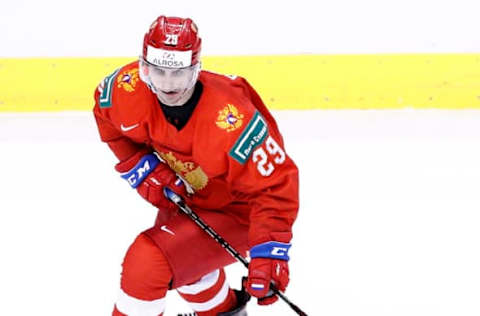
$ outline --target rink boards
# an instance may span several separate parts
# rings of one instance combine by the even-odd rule
[[[243,75],[259,92],[267,105],[273,109],[395,109],[410,108],[427,109],[431,108],[444,109],[480,109],[480,54],[416,54],[324,55],[305,54],[299,55],[245,56],[204,56],[202,68],[225,74]],[[93,105],[93,92],[98,83],[106,76],[122,65],[134,61],[135,57],[123,58],[0,58],[0,112],[34,112],[41,111],[90,110]]]

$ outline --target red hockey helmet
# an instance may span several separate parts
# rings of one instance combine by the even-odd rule
[[[184,18],[160,16],[152,23],[149,30],[144,37],[142,56],[144,60],[153,65],[170,68],[184,68],[198,63],[201,49],[201,39],[198,34],[198,29],[194,22],[188,18]]]
[[[143,50],[139,60],[140,68],[140,77],[150,88],[157,96],[163,104],[172,105],[181,105],[185,103],[192,94],[200,72],[201,64],[199,61],[201,48],[201,40],[198,34],[198,29],[192,20],[175,17],[170,17],[160,16],[151,24],[149,31],[144,35]]]

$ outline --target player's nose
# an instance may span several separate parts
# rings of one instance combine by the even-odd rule
[[[173,91],[175,87],[174,83],[170,80],[163,80],[159,87],[160,89],[161,90],[166,92]]]

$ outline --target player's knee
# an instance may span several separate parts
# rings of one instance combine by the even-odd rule
[[[156,299],[165,296],[169,284],[172,278],[172,273],[165,257],[160,249],[144,234],[140,234],[133,243],[128,250],[123,263],[123,268],[121,280],[121,288],[127,293],[141,299]]]

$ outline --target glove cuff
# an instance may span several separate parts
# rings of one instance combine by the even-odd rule
[[[289,260],[288,252],[292,244],[287,243],[283,243],[274,241],[263,243],[255,246],[251,248],[250,253],[250,258],[266,258],[282,260],[287,261]]]
[[[117,171],[122,172],[121,177],[126,180],[132,188],[137,188],[141,183],[156,167],[161,161],[153,154],[147,154],[140,158],[140,159],[133,167],[128,170],[127,168],[121,168],[126,166],[121,166],[117,165]]]

